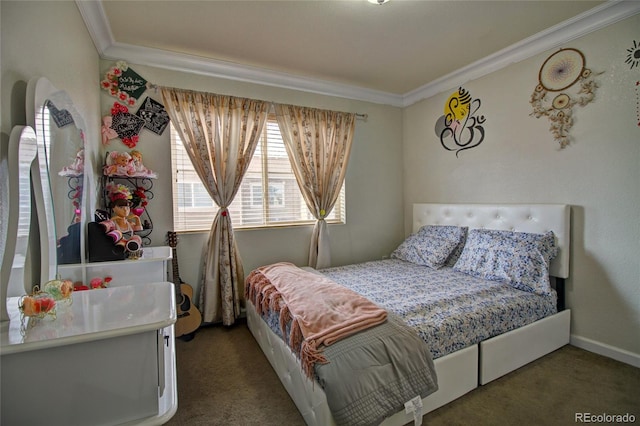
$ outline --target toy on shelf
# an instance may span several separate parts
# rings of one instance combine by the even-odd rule
[[[103,175],[108,176],[139,177],[152,179],[157,177],[156,173],[145,167],[142,161],[142,155],[139,151],[135,150],[130,153],[128,152],[113,151],[107,154],[105,164],[103,168]]]
[[[64,166],[58,174],[61,176],[76,177],[80,176],[84,174],[84,150],[82,147],[77,153],[70,165]]]
[[[156,178],[157,174],[149,169],[143,164],[143,160],[142,153],[137,150],[131,150],[130,154],[132,158],[133,168],[133,176],[143,177]]]
[[[143,227],[139,216],[130,212],[132,195],[130,190],[126,185],[109,182],[106,187],[110,203],[109,207],[113,213],[112,218],[99,222],[105,233],[112,238],[114,244],[122,246],[129,252],[136,252],[142,247],[142,240],[139,235],[135,235],[135,231],[142,231]]]

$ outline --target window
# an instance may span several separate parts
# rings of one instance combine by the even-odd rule
[[[302,224],[312,224],[315,220],[309,211],[300,192],[288,158],[275,116],[270,115],[244,179],[229,210],[235,228],[263,227]],[[178,132],[171,126],[174,224],[174,231],[190,231],[209,230],[214,216],[218,208],[199,179],[185,151]],[[345,222],[345,198],[343,185],[339,198],[331,214],[326,218],[329,223]]]

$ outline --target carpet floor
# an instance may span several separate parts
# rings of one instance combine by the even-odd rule
[[[572,346],[568,345],[486,385],[480,387],[447,405],[424,416],[423,425],[568,425],[581,423],[577,416],[620,415],[629,414],[635,416],[635,424],[640,424],[640,369]],[[242,321],[232,327],[210,326],[200,328],[191,341],[176,340],[178,395],[178,410],[166,426],[271,426],[304,426],[304,421],[244,322]]]

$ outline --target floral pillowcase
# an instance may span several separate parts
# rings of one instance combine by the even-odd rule
[[[406,238],[396,250],[391,255],[391,257],[436,269],[450,262],[449,258],[457,248],[461,248],[464,244],[467,228],[455,226],[426,225],[422,227],[415,233]]]
[[[471,229],[469,233],[462,253],[452,269],[489,280],[504,281],[521,290],[539,294],[551,294],[551,288],[549,278],[549,264],[556,255],[558,250],[555,244],[555,236],[551,230],[545,234],[479,229]]]

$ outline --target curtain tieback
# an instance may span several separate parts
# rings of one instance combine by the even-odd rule
[[[320,217],[319,220],[324,220],[325,216],[326,216],[326,212],[325,209],[321,209],[319,213]]]
[[[228,209],[226,208],[221,208],[221,213],[220,211],[221,216],[226,217],[228,214]]]

